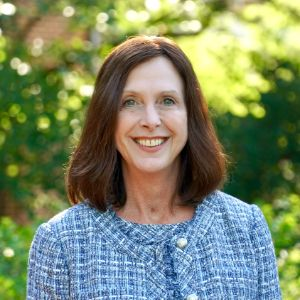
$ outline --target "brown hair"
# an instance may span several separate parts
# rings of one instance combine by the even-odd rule
[[[115,48],[104,61],[96,80],[94,92],[87,113],[85,123],[79,143],[71,157],[67,173],[66,180],[68,195],[71,203],[75,204],[86,198],[91,204],[100,210],[105,210],[108,203],[121,207],[126,203],[126,192],[123,181],[120,156],[116,149],[114,137],[121,96],[129,73],[136,66],[150,59],[160,56],[164,56],[172,62],[184,82],[185,99],[188,117],[188,141],[181,154],[181,167],[178,180],[178,192],[184,205],[194,205],[200,202],[203,198],[221,185],[225,177],[225,157],[222,152],[222,148],[217,138],[209,116],[208,109],[192,66],[189,60],[181,49],[172,41],[164,37],[151,37],[139,36],[130,38]]]

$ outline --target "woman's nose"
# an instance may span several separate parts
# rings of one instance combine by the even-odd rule
[[[141,126],[148,128],[149,130],[153,130],[157,127],[161,125],[161,120],[159,112],[158,112],[156,107],[154,105],[150,105],[152,106],[145,107],[143,113],[141,117],[141,121],[140,122]]]

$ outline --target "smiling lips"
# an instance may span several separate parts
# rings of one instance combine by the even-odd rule
[[[164,137],[145,138],[144,137],[142,138],[134,138],[134,140],[136,143],[144,148],[145,147],[150,148],[154,148],[162,145],[168,138]]]

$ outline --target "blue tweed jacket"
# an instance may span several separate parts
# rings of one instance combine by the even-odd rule
[[[46,299],[165,299],[185,299],[189,300],[204,299],[218,300],[243,299],[281,299],[276,263],[272,241],[265,219],[257,206],[244,203],[233,197],[218,191],[208,196],[197,208],[193,219],[185,224],[184,230],[174,231],[167,238],[157,233],[157,238],[154,242],[143,238],[138,225],[134,232],[136,239],[128,237],[120,227],[120,222],[113,211],[100,212],[83,202],[57,215],[47,223],[41,225],[37,231],[30,250],[27,293],[27,299],[41,300]],[[171,262],[172,270],[178,291],[177,296],[170,293],[165,267],[165,261],[162,257],[164,247],[168,247],[168,258]],[[138,242],[140,236],[142,242]]]

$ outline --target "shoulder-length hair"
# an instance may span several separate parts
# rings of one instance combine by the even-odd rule
[[[178,192],[182,200],[182,205],[195,205],[221,185],[225,177],[226,169],[225,157],[220,144],[217,138],[209,116],[207,105],[202,94],[198,81],[190,61],[181,49],[170,39],[163,37],[154,37],[139,36],[130,38],[115,48],[105,60],[98,74],[93,95],[87,111],[85,122],[79,143],[71,157],[66,176],[66,183],[69,199],[72,204],[78,203],[84,199],[88,199],[91,204],[100,210],[104,211],[109,203],[122,208],[126,201],[126,192],[122,175],[121,158],[117,151],[114,138],[121,97],[128,75],[137,65],[156,57],[163,56],[171,61],[180,75],[184,84],[185,101],[188,119],[188,140],[181,154],[181,163],[177,186]]]

